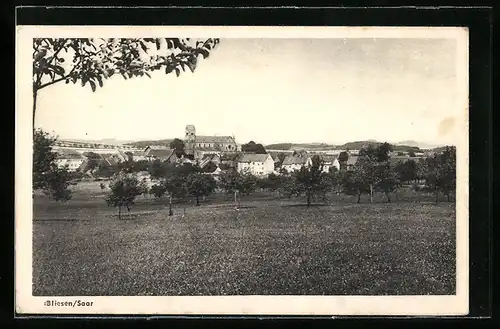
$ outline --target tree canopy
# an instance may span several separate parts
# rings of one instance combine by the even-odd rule
[[[181,71],[188,69],[194,73],[199,57],[207,58],[214,47],[219,43],[219,39],[212,38],[200,40],[185,38],[61,38],[34,38],[33,43],[33,119],[35,116],[37,95],[40,90],[56,83],[63,81],[67,83],[80,83],[82,87],[88,86],[94,91],[99,87],[103,87],[104,81],[115,75],[120,75],[125,79],[144,76],[151,77],[151,72],[164,69],[166,74],[174,72],[178,77]]]
[[[241,146],[242,152],[248,153],[263,154],[267,154],[267,152],[263,145],[259,143],[258,144],[253,141],[250,141],[250,142]]]

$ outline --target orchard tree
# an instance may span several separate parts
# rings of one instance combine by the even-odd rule
[[[391,203],[390,193],[396,190],[400,182],[397,173],[387,164],[380,164],[377,171],[378,179],[375,189],[383,192],[386,196],[388,202]]]
[[[399,161],[394,167],[394,171],[398,176],[398,180],[405,183],[413,182],[417,180],[417,163],[413,160],[409,160],[407,161]]]
[[[93,152],[89,152],[86,154],[87,160],[86,166],[85,168],[85,172],[89,170],[91,174],[98,168],[99,164],[102,160],[102,158],[97,153]]]
[[[122,206],[126,208],[129,214],[130,214],[131,207],[134,203],[136,197],[142,194],[145,188],[135,175],[128,175],[124,173],[118,173],[113,179],[109,186],[110,191],[108,195],[105,199],[108,205],[114,207],[118,207],[118,216],[121,220],[121,214]]]
[[[323,164],[319,156],[316,155],[311,158],[312,162],[310,166],[302,166],[301,169],[293,173],[291,183],[287,185],[288,189],[287,194],[290,196],[305,196],[308,209],[310,206],[311,202],[319,198],[326,200],[326,194],[330,188],[329,184],[329,180],[326,173],[323,170]]]
[[[452,147],[446,146],[443,152],[435,154],[426,158],[425,163],[425,176],[426,186],[430,189],[434,190],[435,196],[436,198],[434,203],[439,204],[439,193],[441,192],[446,195],[448,201],[450,201],[450,194],[456,189],[456,148]]]
[[[250,173],[246,172],[240,173],[236,169],[232,168],[220,174],[218,184],[219,188],[225,191],[226,195],[234,194],[234,200],[236,209],[238,206],[238,195],[249,195],[254,192],[257,186],[257,178]]]
[[[148,38],[34,38],[33,42],[33,122],[35,118],[37,98],[39,92],[46,87],[63,81],[67,83],[80,83],[82,87],[89,86],[94,91],[104,85],[104,80],[108,79],[115,75],[120,75],[125,79],[145,76],[150,77],[153,71],[164,70],[166,74],[174,72],[178,77],[181,71],[188,69],[193,73],[196,68],[198,59],[208,57],[212,49],[219,43],[219,39],[210,39]]]
[[[34,134],[33,145],[33,190],[41,190],[45,194],[57,201],[68,201],[71,197],[71,191],[69,190],[71,175],[67,168],[59,168],[56,163],[57,153],[53,151],[53,147],[57,139],[57,137],[51,135],[39,129],[36,129]]]
[[[150,191],[155,197],[159,199],[164,196],[167,191],[165,184],[155,184],[151,186]]]
[[[393,173],[390,167],[389,159],[390,155],[389,154],[393,148],[389,143],[383,143],[376,147],[371,144],[360,150],[360,156],[354,167],[355,176],[356,180],[361,180],[363,185],[368,188],[370,198],[370,202],[373,202],[373,195],[375,188],[379,188],[383,187],[384,192],[390,202],[389,193],[396,188],[396,181],[393,176]],[[362,191],[365,189],[359,189]]]
[[[356,170],[356,164],[353,171],[341,171],[339,177],[339,181],[341,186],[344,193],[350,195],[357,195],[357,203],[361,203],[361,195],[367,191],[367,186],[361,170]]]
[[[196,206],[199,206],[199,197],[205,197],[211,194],[215,191],[216,185],[216,181],[212,176],[197,172],[189,174],[186,178],[185,182],[186,188],[186,192],[191,196],[195,197],[196,201]]]

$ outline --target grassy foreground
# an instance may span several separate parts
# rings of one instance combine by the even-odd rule
[[[261,198],[244,202],[242,209],[236,210],[228,203],[207,200],[201,207],[187,206],[186,215],[177,205],[175,217],[167,217],[168,209],[162,204],[141,203],[135,208],[133,220],[118,221],[115,210],[107,207],[98,196],[94,199],[82,193],[67,204],[55,204],[35,198],[35,217],[33,224],[33,295],[49,295],[109,296],[118,295],[292,295],[385,295],[455,294],[455,203],[442,203],[436,206],[428,202],[367,203],[337,202],[308,209],[293,202]]]

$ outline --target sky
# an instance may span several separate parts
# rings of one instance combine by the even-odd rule
[[[338,144],[353,141],[370,139],[393,142],[411,140],[438,145],[454,143],[457,128],[456,119],[463,115],[457,103],[457,79],[456,75],[457,47],[455,39],[367,39],[346,39],[223,39],[207,59],[200,60],[196,71],[181,73],[180,77],[159,71],[150,79],[145,77],[125,80],[118,76],[105,81],[105,85],[93,93],[90,88],[79,85],[58,83],[41,90],[38,96],[36,126],[56,133],[59,138],[136,140],[183,138],[185,125],[194,124],[198,135],[234,135],[240,144],[251,140],[265,144],[285,142],[304,143],[320,142]]]

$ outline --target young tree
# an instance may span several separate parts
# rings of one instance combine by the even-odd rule
[[[216,187],[216,183],[215,179],[211,176],[202,173],[196,172],[194,173],[190,173],[186,178],[185,182],[186,188],[186,192],[190,195],[196,198],[196,206],[199,206],[199,197],[207,196],[213,193]]]
[[[136,197],[142,194],[144,190],[144,188],[139,180],[133,175],[129,175],[122,173],[116,175],[112,181],[109,186],[110,190],[109,194],[105,199],[108,205],[114,207],[118,207],[118,216],[121,220],[121,211],[122,207],[126,207],[129,214],[131,207],[134,203]]]
[[[327,173],[323,172],[323,164],[319,156],[313,156],[311,166],[302,166],[300,170],[292,174],[292,180],[290,185],[287,185],[288,188],[287,195],[300,196],[304,195],[306,197],[307,207],[309,209],[311,202],[319,197],[326,201],[326,194],[330,188]]]
[[[219,43],[219,39],[204,39],[204,40],[165,38],[102,38],[98,39],[74,38],[34,38],[33,46],[33,122],[35,118],[38,93],[44,88],[62,81],[75,83],[79,82],[84,87],[88,85],[96,92],[97,86],[102,87],[104,80],[109,78],[116,74],[120,74],[125,79],[146,76],[151,77],[151,72],[164,69],[166,74],[174,72],[179,77],[180,71],[188,69],[194,72],[200,55],[204,58],[208,57],[211,50]]]
[[[59,168],[56,163],[57,153],[53,151],[53,147],[57,139],[57,138],[39,129],[36,129],[34,134],[33,145],[33,190],[40,190],[52,198],[57,201],[68,201],[71,197],[71,192],[68,188],[70,184],[71,175],[67,168]]]
[[[174,151],[177,157],[179,158],[184,155],[185,151],[185,145],[183,141],[177,138],[175,138],[169,145],[171,149],[174,149]]]

